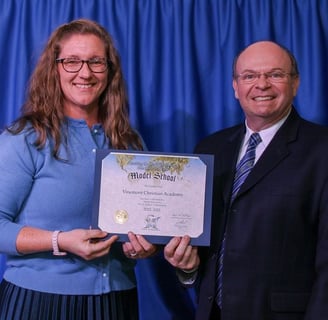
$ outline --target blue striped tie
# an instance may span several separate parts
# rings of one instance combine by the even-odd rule
[[[260,135],[257,133],[253,133],[250,137],[247,149],[245,154],[237,165],[234,180],[232,191],[231,202],[232,203],[236,196],[241,186],[252,169],[254,164],[255,158],[255,150],[258,144],[262,141]],[[217,282],[216,302],[220,309],[222,309],[222,286],[223,264],[224,253],[225,247],[226,233],[225,233],[222,241],[218,259]]]

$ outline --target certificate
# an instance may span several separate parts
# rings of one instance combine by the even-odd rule
[[[208,246],[210,242],[211,214],[213,177],[213,155],[166,154],[157,152],[110,150],[96,150],[96,164],[93,224],[110,234],[119,234],[119,241],[128,241],[127,235],[129,231],[142,235],[150,242],[160,244],[165,244],[174,236],[190,235],[192,245]]]

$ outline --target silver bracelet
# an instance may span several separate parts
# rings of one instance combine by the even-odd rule
[[[67,252],[60,251],[58,245],[58,236],[61,231],[59,230],[57,230],[53,232],[52,237],[52,243],[53,251],[53,255],[58,256],[62,256],[67,255]]]

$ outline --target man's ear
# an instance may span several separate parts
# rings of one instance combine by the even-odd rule
[[[236,80],[234,79],[233,78],[232,85],[234,90],[234,94],[236,99],[239,99],[238,92],[238,85]]]

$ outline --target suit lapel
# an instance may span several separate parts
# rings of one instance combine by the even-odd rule
[[[240,148],[245,132],[245,126],[241,125],[236,131],[229,139],[226,146],[226,149],[222,151],[225,155],[222,160],[222,168],[224,173],[223,178],[227,181],[224,183],[223,194],[224,200],[226,205],[224,206],[227,208],[229,207],[231,192],[232,187],[235,173],[233,169],[236,164],[238,157]]]
[[[296,140],[299,123],[299,117],[296,111],[293,108],[291,113],[284,124],[278,131],[260,158],[257,162],[249,175],[246,179],[244,183],[241,187],[236,198],[236,199],[255,185],[264,177],[278,165],[284,158],[288,157],[290,152],[288,146],[288,144]]]

